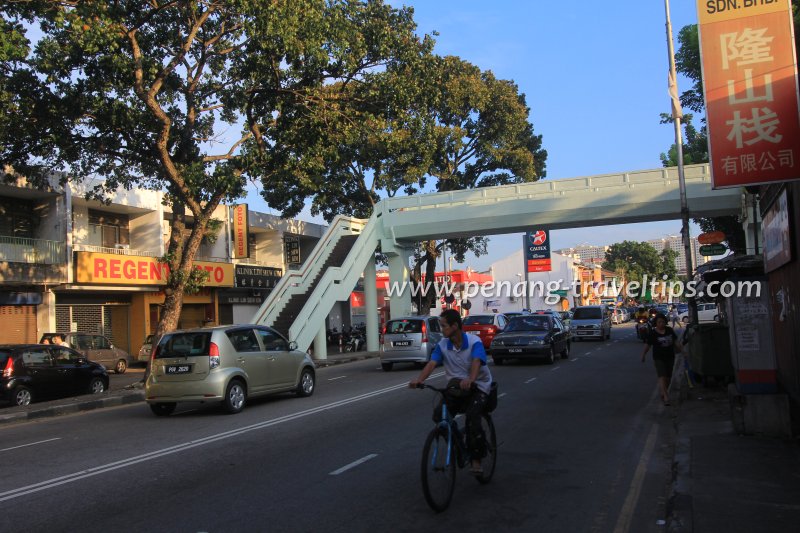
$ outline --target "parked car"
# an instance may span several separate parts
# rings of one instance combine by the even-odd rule
[[[568,330],[557,317],[544,313],[512,318],[504,330],[495,336],[490,347],[489,351],[496,365],[502,365],[507,359],[516,358],[542,358],[551,364],[555,361],[556,353],[560,354],[562,358],[568,358],[570,350],[570,339]]]
[[[625,309],[621,308],[614,308],[611,312],[611,319],[613,324],[621,324],[627,321],[627,313]]]
[[[79,352],[68,347],[36,344],[23,344],[21,345],[0,345],[0,368],[3,372],[0,376],[0,396],[15,405],[28,405],[38,399],[101,393],[108,389],[109,378],[104,366],[88,360]]]
[[[108,338],[103,335],[98,335],[75,332],[70,332],[63,335],[69,346],[82,354],[91,361],[102,364],[108,368],[113,369],[116,374],[123,374],[131,363],[135,362],[133,358],[125,351],[115,347]],[[47,338],[51,343],[53,337],[60,334],[56,333],[45,333],[40,340],[41,343]]]
[[[410,316],[386,321],[382,335],[380,355],[381,366],[384,371],[391,371],[395,363],[402,363],[411,362],[420,365],[428,362],[435,345],[443,338],[437,317],[421,316]]]
[[[697,303],[698,315],[698,319],[700,322],[707,321],[719,321],[719,311],[716,303]],[[688,313],[688,306],[685,312],[679,313],[679,320],[684,324],[688,324],[690,320]]]
[[[604,306],[600,305],[579,306],[574,311],[571,324],[571,328],[573,337],[578,339],[594,337],[602,340],[610,338],[611,328],[611,321],[610,314]]]
[[[153,337],[153,335],[148,335],[140,349],[137,357],[137,361],[140,362],[148,363],[151,357]]]
[[[506,327],[508,321],[504,314],[472,314],[462,319],[462,331],[474,334],[480,337],[485,349],[489,348],[494,337]]]
[[[145,387],[145,398],[154,414],[164,416],[170,415],[181,401],[220,402],[229,413],[239,413],[250,398],[273,393],[294,392],[301,397],[311,396],[315,389],[315,367],[308,354],[298,350],[296,343],[288,341],[272,328],[258,325],[229,325],[176,331],[163,335],[153,353],[150,372]]]

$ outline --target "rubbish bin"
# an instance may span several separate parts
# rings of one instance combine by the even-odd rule
[[[734,371],[731,359],[731,350],[728,329],[724,324],[716,323],[704,323],[691,325],[686,333],[690,358],[690,367],[693,372],[705,377],[713,377],[733,380],[734,376]]]

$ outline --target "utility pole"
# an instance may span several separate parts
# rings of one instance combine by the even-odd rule
[[[670,12],[669,0],[665,0],[666,22],[666,27],[669,61],[669,86],[672,102],[672,112],[675,134],[680,195],[680,204],[682,224],[681,234],[683,242],[688,281],[691,281],[693,273],[693,264],[691,252],[691,241],[689,225],[689,212],[686,191],[683,156],[681,122],[682,114],[678,100],[677,81],[672,30]],[[698,322],[696,299],[692,296],[689,300],[689,312],[690,322],[694,323]]]

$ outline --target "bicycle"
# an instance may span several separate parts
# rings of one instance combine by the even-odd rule
[[[429,388],[443,396],[440,420],[428,435],[423,450],[421,472],[423,491],[428,504],[435,512],[442,512],[449,506],[455,487],[456,467],[461,468],[471,463],[471,457],[466,442],[466,428],[461,429],[447,408],[447,389],[419,383],[416,388],[422,389]],[[486,409],[481,416],[481,423],[485,437],[485,456],[480,460],[483,473],[475,476],[480,484],[489,484],[495,470],[497,446],[495,429],[490,413]]]

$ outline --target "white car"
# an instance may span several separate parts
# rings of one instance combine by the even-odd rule
[[[716,303],[697,303],[698,315],[698,319],[700,322],[709,321],[719,321],[719,312]],[[687,325],[690,320],[688,310],[679,315],[680,322]]]

